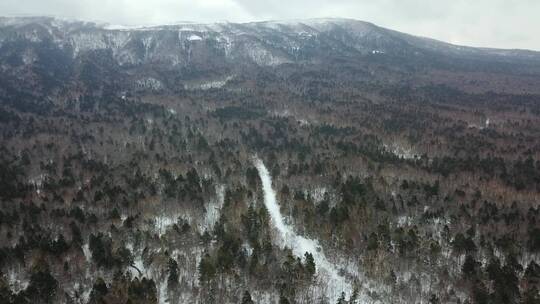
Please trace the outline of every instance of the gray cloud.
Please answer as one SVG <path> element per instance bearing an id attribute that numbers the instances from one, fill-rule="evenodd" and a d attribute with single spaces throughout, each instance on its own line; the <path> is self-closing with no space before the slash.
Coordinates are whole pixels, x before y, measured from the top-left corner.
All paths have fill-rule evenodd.
<path id="1" fill-rule="evenodd" d="M 128 25 L 141 24 L 156 24 L 183 21 L 209 22 L 218 21 L 245 22 L 249 21 L 314 18 L 319 17 L 345 17 L 368 21 L 396 30 L 434 38 L 458 44 L 489 47 L 535 49 L 540 51 L 540 20 L 537 16 L 540 12 L 540 1 L 534 0 L 402 0 L 262 0 L 2 0 L 0 4 L 0 15 L 51 15 Z"/>

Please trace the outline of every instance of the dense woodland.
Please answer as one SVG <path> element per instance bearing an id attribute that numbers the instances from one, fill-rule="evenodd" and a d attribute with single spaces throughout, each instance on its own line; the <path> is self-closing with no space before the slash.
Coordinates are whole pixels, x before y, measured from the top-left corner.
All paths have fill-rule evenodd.
<path id="1" fill-rule="evenodd" d="M 332 64 L 286 64 L 274 67 L 240 66 L 234 78 L 221 87 L 186 89 L 179 86 L 150 87 L 132 83 L 129 73 L 174 74 L 159 67 L 132 67 L 123 75 L 105 53 L 89 52 L 76 59 L 67 58 L 53 48 L 40 47 L 48 59 L 29 67 L 3 48 L 0 82 L 0 303 L 282 303 L 469 303 L 540 304 L 540 94 L 486 89 L 481 82 L 460 87 L 453 76 L 441 76 L 428 83 L 421 79 L 442 66 L 431 67 L 421 72 L 410 66 L 395 66 L 378 76 L 368 76 L 387 61 L 366 56 L 357 64 L 336 59 Z M 348 268 L 342 270 L 354 289 L 338 298 L 327 298 L 313 256 L 308 251 L 301 257 L 275 244 L 275 232 L 264 204 L 260 178 L 252 162 L 255 155 L 264 160 L 270 171 L 283 215 L 299 234 L 318 240 L 331 260 Z M 182 77 L 204 79 L 209 71 L 191 66 L 177 73 Z M 488 71 L 494 79 L 506 78 L 507 68 L 501 64 L 501 72 Z M 465 68 L 452 73 L 469 73 Z"/>

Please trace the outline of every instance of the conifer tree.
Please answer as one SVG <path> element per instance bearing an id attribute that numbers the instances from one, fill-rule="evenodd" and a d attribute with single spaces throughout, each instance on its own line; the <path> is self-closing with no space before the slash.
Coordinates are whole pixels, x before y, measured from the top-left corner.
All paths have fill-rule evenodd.
<path id="1" fill-rule="evenodd" d="M 313 256 L 310 252 L 306 252 L 305 255 L 305 265 L 304 269 L 306 270 L 308 277 L 309 280 L 311 280 L 315 274 L 316 272 L 316 267 L 315 262 Z"/>
<path id="2" fill-rule="evenodd" d="M 168 265 L 168 274 L 169 272 L 168 279 L 168 283 L 172 285 L 175 284 L 177 284 L 179 279 L 178 270 L 178 263 L 173 258 L 169 258 Z"/>
<path id="3" fill-rule="evenodd" d="M 243 295 L 241 304 L 254 304 L 254 303 L 249 292 L 249 291 L 246 290 Z"/>

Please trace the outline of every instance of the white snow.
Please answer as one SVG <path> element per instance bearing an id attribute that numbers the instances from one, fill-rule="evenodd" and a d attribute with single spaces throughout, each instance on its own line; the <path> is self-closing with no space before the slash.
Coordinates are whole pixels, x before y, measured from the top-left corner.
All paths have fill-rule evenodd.
<path id="1" fill-rule="evenodd" d="M 327 285 L 326 295 L 332 301 L 338 298 L 343 291 L 348 295 L 352 292 L 352 287 L 348 281 L 340 274 L 337 267 L 328 260 L 317 240 L 308 239 L 297 234 L 294 229 L 285 223 L 280 211 L 280 207 L 276 199 L 276 195 L 273 189 L 270 174 L 262 161 L 255 156 L 254 162 L 262 182 L 264 197 L 264 203 L 270 215 L 273 224 L 279 234 L 278 242 L 282 248 L 286 247 L 291 248 L 293 254 L 300 257 L 304 256 L 305 252 L 310 252 L 313 256 L 315 260 L 318 275 L 321 282 Z"/>
<path id="2" fill-rule="evenodd" d="M 129 25 L 111 24 L 107 24 L 103 26 L 103 29 L 108 30 L 114 31 L 117 30 L 141 30 L 146 28 L 148 26 L 146 25 Z"/>
<path id="3" fill-rule="evenodd" d="M 421 157 L 420 155 L 415 152 L 412 148 L 408 148 L 403 146 L 396 143 L 392 143 L 391 145 L 385 144 L 383 144 L 384 149 L 400 158 L 405 159 L 420 159 Z"/>
<path id="4" fill-rule="evenodd" d="M 15 270 L 17 269 L 10 269 L 8 272 L 7 280 L 12 290 L 16 293 L 17 293 L 25 289 L 26 289 L 29 284 L 29 282 L 24 276 L 25 271 L 21 269 Z"/>
<path id="5" fill-rule="evenodd" d="M 307 195 L 311 196 L 312 199 L 315 204 L 318 204 L 324 200 L 325 196 L 328 192 L 327 188 L 319 186 L 320 187 L 315 187 L 311 189 L 306 190 L 305 193 Z"/>
<path id="6" fill-rule="evenodd" d="M 99 49 L 106 49 L 107 45 L 104 40 L 102 35 L 97 35 L 94 33 L 89 33 L 81 32 L 76 34 L 70 35 L 71 39 L 69 43 L 74 49 L 74 55 L 77 56 L 80 52 Z"/>
<path id="7" fill-rule="evenodd" d="M 275 55 L 266 48 L 259 44 L 253 43 L 254 44 L 246 45 L 245 50 L 249 58 L 258 65 L 263 66 L 276 66 L 288 62 L 288 60 L 284 58 Z"/>
<path id="8" fill-rule="evenodd" d="M 179 216 L 175 214 L 161 214 L 155 218 L 155 227 L 157 231 L 160 235 L 164 235 L 168 229 L 168 228 L 172 226 L 178 222 Z"/>
<path id="9" fill-rule="evenodd" d="M 88 263 L 89 261 L 90 263 L 92 255 L 89 248 L 89 244 L 87 243 L 82 246 L 83 252 L 84 255 Z"/>
<path id="10" fill-rule="evenodd" d="M 142 275 L 145 275 L 146 273 L 146 269 L 143 262 L 142 258 L 139 254 L 134 260 L 134 266 L 141 271 Z M 134 275 L 139 276 L 139 274 L 136 270 L 131 267 L 130 270 L 131 271 L 136 271 L 131 273 Z"/>
<path id="11" fill-rule="evenodd" d="M 486 118 L 483 125 L 479 125 L 475 123 L 468 123 L 468 128 L 472 129 L 473 128 L 480 129 L 478 130 L 483 130 L 490 127 L 491 122 L 490 118 Z"/>
<path id="12" fill-rule="evenodd" d="M 304 127 L 305 126 L 309 126 L 310 124 L 310 122 L 305 119 L 298 119 L 297 121 L 300 125 L 300 126 Z"/>
<path id="13" fill-rule="evenodd" d="M 150 77 L 142 79 L 138 80 L 137 80 L 136 84 L 137 88 L 142 89 L 160 90 L 164 88 L 164 86 L 161 81 L 151 77 Z"/>
<path id="14" fill-rule="evenodd" d="M 224 185 L 216 185 L 216 199 L 212 200 L 205 204 L 206 212 L 203 221 L 199 226 L 199 230 L 202 234 L 205 231 L 211 231 L 218 220 L 221 214 L 221 208 L 223 207 L 225 194 L 225 189 Z"/>
<path id="15" fill-rule="evenodd" d="M 203 90 L 207 90 L 216 88 L 220 88 L 226 85 L 229 81 L 233 79 L 234 77 L 233 75 L 229 75 L 222 79 L 212 80 L 211 80 L 199 83 L 198 84 L 184 85 L 184 88 L 188 90 L 194 90 L 198 89 Z"/>
<path id="16" fill-rule="evenodd" d="M 168 286 L 167 280 L 162 281 L 164 282 L 159 283 L 159 296 L 158 303 L 161 304 L 165 304 L 171 302 L 168 300 L 170 300 L 167 295 L 167 284 Z"/>
<path id="17" fill-rule="evenodd" d="M 190 35 L 187 39 L 187 40 L 192 41 L 198 41 L 202 40 L 202 37 L 194 34 Z"/>
<path id="18" fill-rule="evenodd" d="M 410 226 L 412 224 L 413 220 L 413 218 L 409 216 L 399 216 L 397 219 L 397 226 L 399 227 Z"/>
<path id="19" fill-rule="evenodd" d="M 22 59 L 24 64 L 27 65 L 31 64 L 37 61 L 37 55 L 31 50 L 25 50 L 22 55 Z"/>
<path id="20" fill-rule="evenodd" d="M 294 117 L 293 113 L 288 109 L 284 109 L 282 110 L 275 110 L 269 111 L 269 115 L 273 116 L 274 117 Z"/>

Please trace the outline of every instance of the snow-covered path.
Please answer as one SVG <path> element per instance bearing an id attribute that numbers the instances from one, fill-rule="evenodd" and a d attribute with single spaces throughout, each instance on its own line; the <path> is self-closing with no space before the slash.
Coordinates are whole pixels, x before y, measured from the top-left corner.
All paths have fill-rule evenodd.
<path id="1" fill-rule="evenodd" d="M 303 257 L 305 252 L 309 252 L 313 255 L 316 265 L 318 278 L 327 288 L 325 293 L 331 302 L 334 302 L 344 291 L 346 295 L 350 295 L 352 288 L 351 284 L 341 275 L 340 275 L 336 266 L 329 262 L 317 240 L 309 239 L 297 234 L 292 227 L 286 224 L 280 211 L 280 207 L 277 201 L 275 192 L 272 187 L 272 181 L 269 173 L 263 162 L 259 158 L 255 157 L 254 162 L 259 174 L 262 184 L 264 195 L 264 203 L 270 215 L 272 222 L 279 234 L 279 243 L 280 247 L 287 247 L 292 249 L 294 255 Z"/>

